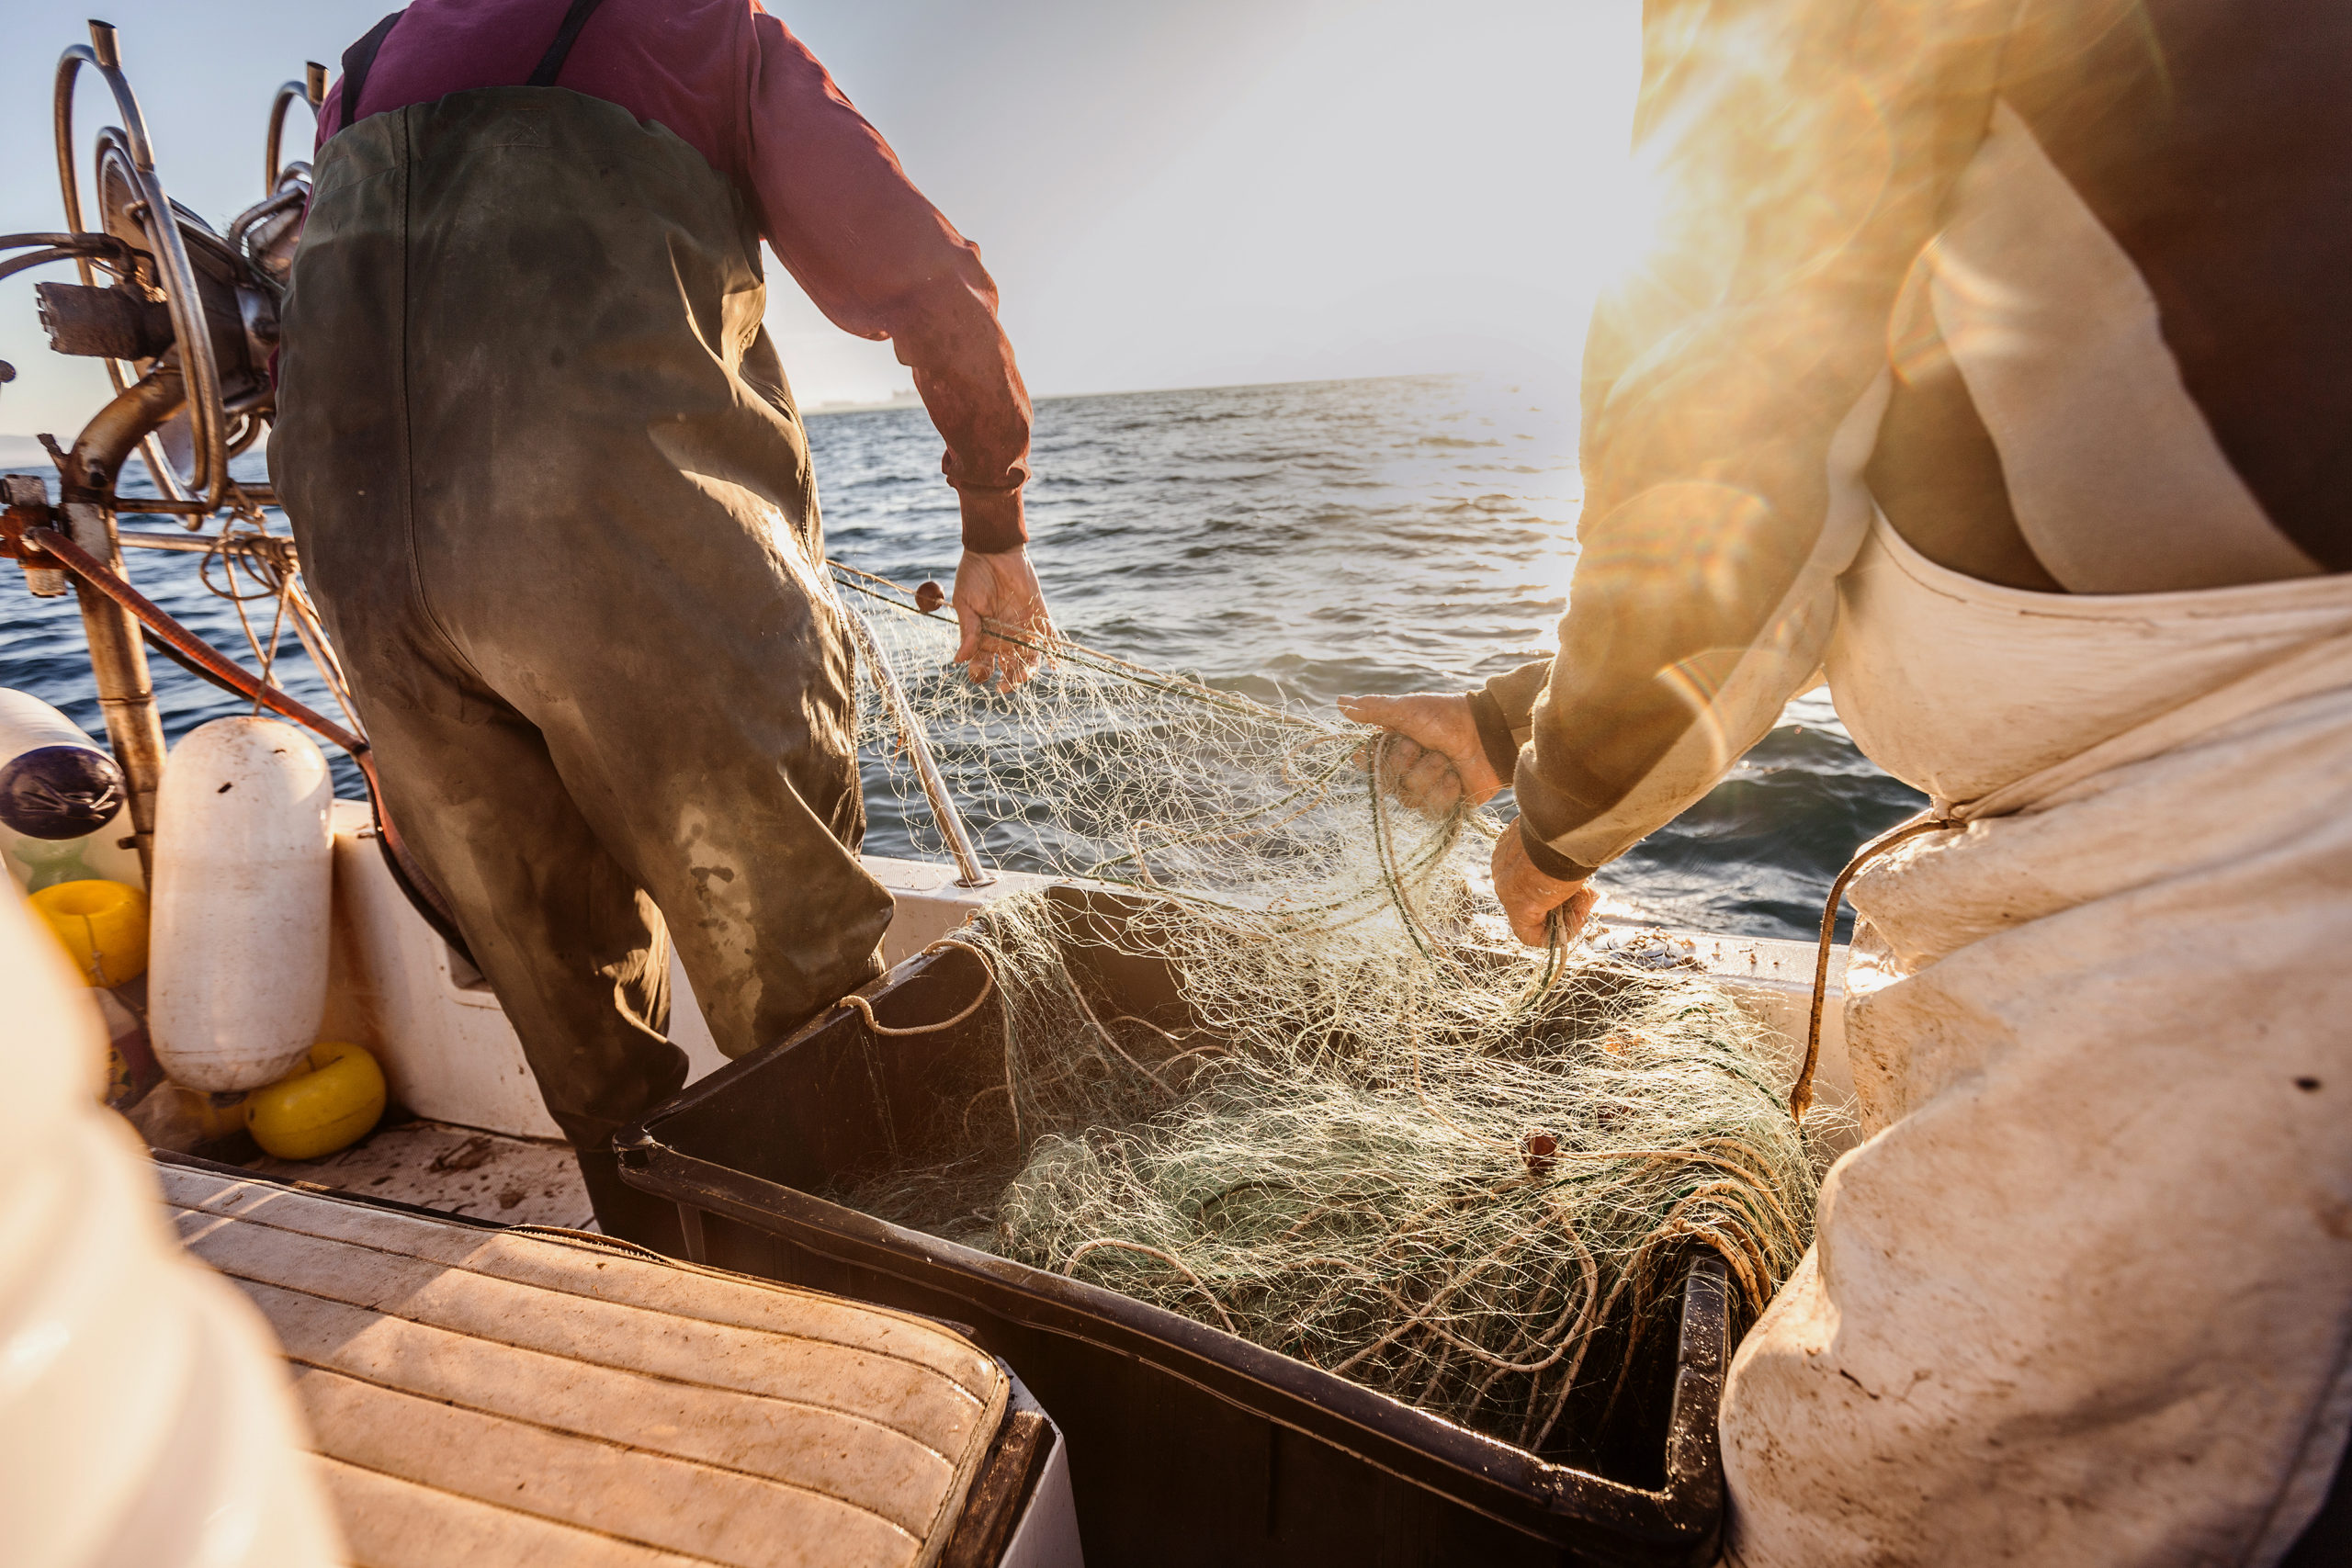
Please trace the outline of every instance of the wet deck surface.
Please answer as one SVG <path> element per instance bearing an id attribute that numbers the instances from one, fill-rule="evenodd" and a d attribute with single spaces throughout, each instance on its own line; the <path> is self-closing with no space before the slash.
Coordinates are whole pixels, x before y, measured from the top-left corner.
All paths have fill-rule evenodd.
<path id="1" fill-rule="evenodd" d="M 265 1156 L 244 1162 L 248 1169 L 499 1223 L 592 1228 L 593 1210 L 568 1144 L 515 1138 L 423 1120 L 413 1120 L 382 1127 L 346 1150 L 316 1161 L 288 1161 Z"/>

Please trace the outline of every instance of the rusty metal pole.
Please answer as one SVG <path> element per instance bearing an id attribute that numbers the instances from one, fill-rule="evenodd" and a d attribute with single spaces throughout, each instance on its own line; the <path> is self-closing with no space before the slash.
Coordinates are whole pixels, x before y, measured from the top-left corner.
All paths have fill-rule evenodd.
<path id="1" fill-rule="evenodd" d="M 75 587 L 107 733 L 127 784 L 132 834 L 143 874 L 152 886 L 155 804 L 166 752 L 139 625 L 126 609 L 90 585 L 76 579 Z M 77 545 L 119 575 L 124 570 L 114 511 L 107 502 L 124 460 L 178 408 L 185 394 L 177 369 L 159 368 L 120 393 L 82 431 L 63 467 L 61 490 L 68 532 Z"/>
<path id="2" fill-rule="evenodd" d="M 923 729 L 867 621 L 855 610 L 843 605 L 842 611 L 873 673 L 887 707 L 899 727 L 900 738 L 912 761 L 937 825 L 959 870 L 957 886 L 975 888 L 994 885 L 999 878 L 981 863 L 952 795 L 938 768 Z"/>

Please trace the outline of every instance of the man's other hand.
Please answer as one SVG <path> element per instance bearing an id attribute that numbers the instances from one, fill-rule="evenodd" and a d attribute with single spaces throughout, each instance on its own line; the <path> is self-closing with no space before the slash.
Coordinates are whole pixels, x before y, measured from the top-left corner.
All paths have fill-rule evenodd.
<path id="1" fill-rule="evenodd" d="M 1046 657 L 1043 647 L 1057 637 L 1041 586 L 1024 547 L 996 553 L 964 552 L 956 570 L 952 603 L 962 634 L 955 660 L 965 665 L 972 681 L 1007 691 L 1026 682 Z M 995 634 L 998 628 L 1023 641 L 1013 641 Z"/>
<path id="2" fill-rule="evenodd" d="M 1521 823 L 1515 821 L 1498 837 L 1492 855 L 1491 867 L 1496 893 L 1514 934 L 1526 946 L 1541 948 L 1549 945 L 1548 922 L 1555 909 L 1561 914 L 1563 942 L 1574 942 L 1600 897 L 1584 881 L 1566 882 L 1545 875 L 1530 862 L 1523 846 Z"/>
<path id="3" fill-rule="evenodd" d="M 1405 804 L 1432 816 L 1442 816 L 1460 801 L 1479 806 L 1500 791 L 1502 783 L 1487 759 L 1466 694 L 1418 694 L 1400 696 L 1351 696 L 1340 699 L 1339 709 L 1350 720 L 1381 727 L 1398 737 L 1385 747 L 1381 758 L 1386 783 Z M 1371 747 L 1358 753 L 1357 764 L 1369 769 Z"/>

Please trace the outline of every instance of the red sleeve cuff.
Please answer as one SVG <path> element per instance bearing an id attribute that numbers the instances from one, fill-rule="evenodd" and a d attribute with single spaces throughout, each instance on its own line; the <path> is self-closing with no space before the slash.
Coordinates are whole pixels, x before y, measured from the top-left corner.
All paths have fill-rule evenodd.
<path id="1" fill-rule="evenodd" d="M 964 548 L 976 553 L 997 554 L 1023 547 L 1027 541 L 1023 490 L 1017 488 L 1008 491 L 959 490 Z"/>

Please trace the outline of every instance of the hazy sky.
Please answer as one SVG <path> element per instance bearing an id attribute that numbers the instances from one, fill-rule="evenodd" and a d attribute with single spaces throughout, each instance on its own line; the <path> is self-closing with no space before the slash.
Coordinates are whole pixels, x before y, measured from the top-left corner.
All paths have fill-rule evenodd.
<path id="1" fill-rule="evenodd" d="M 1001 289 L 1006 323 L 1033 391 L 1054 393 L 1488 368 L 1572 373 L 1592 296 L 1640 231 L 1640 195 L 1624 155 L 1638 62 L 1638 0 L 769 0 L 894 145 L 914 180 L 981 249 Z M 117 26 L 172 195 L 218 223 L 260 197 L 262 137 L 269 92 L 312 58 L 334 62 L 390 0 L 0 0 L 0 232 L 61 226 L 48 108 L 53 63 L 96 3 Z M 105 388 L 97 363 L 50 355 L 32 315 L 31 281 L 72 278 L 70 265 L 0 282 L 0 353 L 20 374 L 0 395 L 0 433 L 78 429 Z M 771 321 L 803 402 L 880 399 L 909 383 L 888 349 L 832 330 L 772 263 Z M 113 118 L 105 89 L 85 71 L 79 114 L 85 186 L 90 133 Z M 311 130 L 298 107 L 294 141 Z"/>

